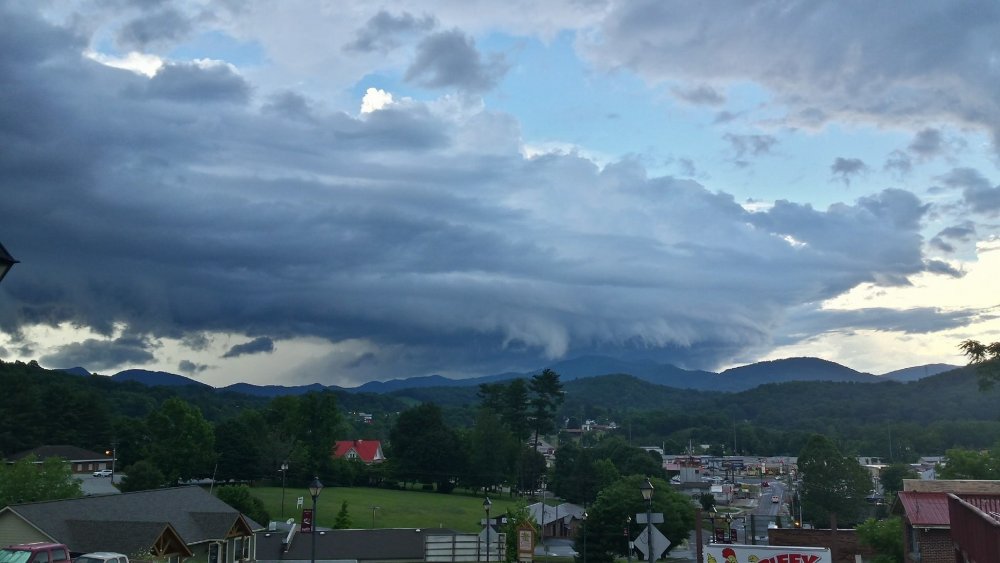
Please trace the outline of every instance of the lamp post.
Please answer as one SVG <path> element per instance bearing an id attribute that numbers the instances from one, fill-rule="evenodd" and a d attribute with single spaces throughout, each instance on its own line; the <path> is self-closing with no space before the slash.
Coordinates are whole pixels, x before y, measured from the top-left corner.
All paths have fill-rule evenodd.
<path id="1" fill-rule="evenodd" d="M 627 559 L 627 563 L 631 563 L 631 555 L 632 549 L 631 543 L 630 530 L 631 516 L 626 516 L 625 526 L 626 548 Z"/>
<path id="2" fill-rule="evenodd" d="M 655 558 L 653 550 L 652 511 L 652 500 L 654 488 L 648 477 L 640 487 L 640 490 L 644 500 L 647 502 L 647 543 L 648 563 L 654 563 Z"/>
<path id="3" fill-rule="evenodd" d="M 587 522 L 588 514 L 585 510 L 582 516 L 583 524 L 583 563 L 587 563 Z"/>
<path id="4" fill-rule="evenodd" d="M 282 462 L 280 466 L 280 470 L 282 475 L 282 485 L 281 508 L 281 519 L 284 520 L 285 495 L 286 477 L 286 473 L 288 469 L 288 464 L 287 460 Z"/>
<path id="5" fill-rule="evenodd" d="M 116 444 L 113 443 L 111 450 L 106 450 L 106 455 L 112 455 L 111 474 L 111 483 L 114 484 L 115 471 L 116 453 Z M 0 278 L 2 278 L 2 275 L 0 275 Z"/>
<path id="6" fill-rule="evenodd" d="M 375 521 L 376 511 L 380 509 L 380 506 L 373 506 L 375 505 L 371 506 L 370 507 L 372 511 L 372 529 L 376 528 L 375 527 Z"/>
<path id="7" fill-rule="evenodd" d="M 489 563 L 490 557 L 490 518 L 491 502 L 489 498 L 490 497 L 486 497 L 483 503 L 483 507 L 485 511 L 486 515 L 486 563 Z"/>
<path id="8" fill-rule="evenodd" d="M 316 557 L 316 536 L 317 522 L 316 518 L 317 512 L 317 500 L 324 486 L 323 485 L 316 476 L 309 486 L 310 494 L 312 498 L 312 511 L 311 552 L 311 563 L 315 563 Z"/>
<path id="9" fill-rule="evenodd" d="M 0 243 L 0 281 L 2 281 L 8 271 L 12 268 L 14 264 L 18 263 L 19 261 L 13 258 L 4 247 Z"/>

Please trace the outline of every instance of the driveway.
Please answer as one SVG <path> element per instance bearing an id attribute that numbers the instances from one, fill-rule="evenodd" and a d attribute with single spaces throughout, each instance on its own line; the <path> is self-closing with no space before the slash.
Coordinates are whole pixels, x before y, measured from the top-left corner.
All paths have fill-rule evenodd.
<path id="1" fill-rule="evenodd" d="M 87 474 L 82 475 L 76 475 L 77 480 L 81 482 L 82 491 L 85 496 L 109 494 L 115 494 L 121 492 L 113 485 L 110 477 L 97 477 Z M 123 475 L 117 472 L 114 476 L 114 483 L 120 483 Z"/>

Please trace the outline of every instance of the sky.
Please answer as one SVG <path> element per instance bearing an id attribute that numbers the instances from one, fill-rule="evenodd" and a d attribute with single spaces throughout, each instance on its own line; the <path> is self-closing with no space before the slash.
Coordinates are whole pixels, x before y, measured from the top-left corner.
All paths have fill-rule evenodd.
<path id="1" fill-rule="evenodd" d="M 1000 340 L 1000 185 L 1000 4 L 991 1 L 674 1 L 662 0 L 442 1 L 12 0 L 0 8 L 0 241 L 19 262 L 0 284 L 0 359 L 111 374 L 131 367 L 182 374 L 217 387 L 233 383 L 357 385 L 367 381 L 435 374 L 456 378 L 541 369 L 564 359 L 596 354 L 714 371 L 763 360 L 812 355 L 874 374 L 930 363 L 964 364 L 959 342 Z"/>

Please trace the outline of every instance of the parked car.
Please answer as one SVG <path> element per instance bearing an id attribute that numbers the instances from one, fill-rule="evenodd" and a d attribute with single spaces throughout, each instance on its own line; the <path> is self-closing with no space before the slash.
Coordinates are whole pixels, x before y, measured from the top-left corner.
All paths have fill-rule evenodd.
<path id="1" fill-rule="evenodd" d="M 129 563 L 129 560 L 127 556 L 120 553 L 110 552 L 91 552 L 80 556 L 73 560 L 74 563 Z"/>
<path id="2" fill-rule="evenodd" d="M 96 477 L 109 477 L 113 475 L 113 471 L 109 469 L 103 469 L 93 472 L 93 476 Z"/>
<path id="3" fill-rule="evenodd" d="M 0 550 L 0 563 L 70 563 L 69 551 L 66 545 L 58 543 L 35 542 L 10 545 Z"/>

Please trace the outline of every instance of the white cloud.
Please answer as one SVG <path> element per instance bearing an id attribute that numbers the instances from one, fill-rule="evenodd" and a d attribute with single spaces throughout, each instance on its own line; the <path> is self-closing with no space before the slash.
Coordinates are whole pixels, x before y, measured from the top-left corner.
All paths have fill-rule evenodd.
<path id="1" fill-rule="evenodd" d="M 364 95 L 361 106 L 361 113 L 364 114 L 373 112 L 384 108 L 394 103 L 392 94 L 381 89 L 369 87 Z"/>
<path id="2" fill-rule="evenodd" d="M 146 54 L 133 51 L 122 57 L 116 57 L 91 50 L 87 50 L 84 54 L 86 57 L 99 63 L 107 66 L 126 70 L 149 77 L 153 77 L 164 64 L 164 60 L 158 56 L 150 54 Z"/>

